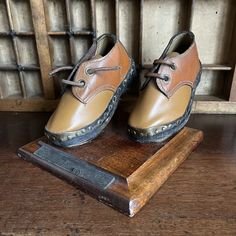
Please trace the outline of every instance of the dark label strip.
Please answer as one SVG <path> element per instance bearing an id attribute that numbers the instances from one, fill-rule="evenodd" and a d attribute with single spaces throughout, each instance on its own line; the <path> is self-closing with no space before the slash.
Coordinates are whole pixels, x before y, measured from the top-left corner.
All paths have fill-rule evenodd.
<path id="1" fill-rule="evenodd" d="M 71 155 L 51 147 L 48 145 L 42 145 L 39 149 L 34 152 L 34 156 L 35 155 L 46 162 L 59 168 L 70 173 L 71 174 L 76 177 L 82 178 L 87 181 L 95 185 L 100 188 L 105 189 L 115 180 L 115 177 L 108 173 L 109 172 L 104 172 L 92 165 Z"/>

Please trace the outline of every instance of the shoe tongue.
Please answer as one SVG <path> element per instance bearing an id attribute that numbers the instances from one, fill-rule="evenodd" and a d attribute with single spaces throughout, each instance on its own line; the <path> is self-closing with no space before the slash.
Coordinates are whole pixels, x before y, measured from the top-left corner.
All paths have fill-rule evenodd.
<path id="1" fill-rule="evenodd" d="M 98 54 L 96 55 L 95 55 L 90 59 L 94 60 L 92 59 L 97 59 L 102 58 L 102 56 Z"/>
<path id="2" fill-rule="evenodd" d="M 164 61 L 166 59 L 170 59 L 175 57 L 179 55 L 179 53 L 175 52 L 172 52 L 168 53 L 164 58 L 163 56 Z M 156 71 L 154 72 L 158 73 L 160 69 L 161 66 L 163 66 L 161 63 L 160 65 Z M 157 85 L 159 88 L 161 90 L 158 84 L 157 82 Z"/>
<path id="3" fill-rule="evenodd" d="M 165 59 L 171 58 L 175 57 L 179 55 L 179 53 L 175 52 L 171 52 L 167 54 L 164 58 Z"/>
<path id="4" fill-rule="evenodd" d="M 171 52 L 169 53 L 164 57 L 162 58 L 164 59 L 168 59 L 173 58 L 179 55 L 179 53 L 175 52 Z M 161 63 L 156 72 L 158 72 L 160 68 L 162 65 Z"/>

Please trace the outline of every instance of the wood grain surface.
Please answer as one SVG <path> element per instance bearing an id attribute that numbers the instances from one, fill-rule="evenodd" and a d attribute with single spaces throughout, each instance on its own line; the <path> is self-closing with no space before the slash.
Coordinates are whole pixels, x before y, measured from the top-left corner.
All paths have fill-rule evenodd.
<path id="1" fill-rule="evenodd" d="M 0 155 L 0 235 L 137 235 L 236 235 L 236 115 L 192 115 L 188 126 L 203 130 L 204 134 L 204 141 L 199 147 L 180 167 L 163 186 L 158 193 L 154 195 L 150 202 L 133 218 L 129 218 L 101 204 L 72 186 L 35 166 L 20 159 L 16 156 L 17 149 L 24 144 L 43 135 L 43 127 L 50 115 L 49 113 L 0 113 L 1 130 Z M 113 121 L 119 118 L 117 113 Z"/>
<path id="2" fill-rule="evenodd" d="M 153 195 L 201 142 L 203 139 L 203 135 L 202 131 L 185 127 L 175 135 L 164 142 L 158 143 L 140 144 L 129 139 L 124 124 L 127 124 L 128 117 L 128 113 L 120 110 L 119 115 L 124 119 L 119 119 L 119 122 L 110 123 L 99 137 L 90 142 L 78 147 L 70 148 L 60 148 L 50 143 L 48 139 L 44 137 L 35 140 L 25 145 L 18 150 L 18 156 L 67 181 L 71 184 L 72 183 L 82 191 L 90 195 L 100 201 L 131 217 L 133 217 L 150 199 Z M 59 160 L 65 161 L 71 158 L 74 162 L 81 163 L 76 166 L 75 164 L 58 165 L 51 163 L 52 159 L 56 159 L 58 164 Z M 100 182 L 96 179 L 102 174 L 106 176 L 106 187 L 102 184 L 104 180 Z M 50 152 L 45 153 L 41 156 L 35 154 L 46 147 Z M 67 159 L 59 157 L 66 154 Z M 93 170 L 91 179 L 91 168 Z M 48 159 L 46 162 L 44 158 Z M 51 154 L 52 150 L 54 154 Z"/>

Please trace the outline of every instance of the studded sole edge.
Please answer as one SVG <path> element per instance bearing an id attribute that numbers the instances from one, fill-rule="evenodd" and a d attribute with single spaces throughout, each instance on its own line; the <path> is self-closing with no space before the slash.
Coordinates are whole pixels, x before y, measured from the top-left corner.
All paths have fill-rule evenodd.
<path id="1" fill-rule="evenodd" d="M 179 131 L 185 126 L 189 119 L 191 112 L 194 97 L 196 90 L 201 78 L 202 68 L 201 62 L 200 64 L 200 69 L 196 78 L 194 86 L 192 91 L 190 100 L 186 110 L 183 116 L 176 120 L 167 124 L 147 129 L 139 129 L 132 127 L 128 125 L 127 131 L 130 138 L 131 139 L 137 142 L 143 143 L 147 143 L 162 142 L 166 140 L 173 135 Z"/>
<path id="2" fill-rule="evenodd" d="M 125 78 L 117 89 L 104 112 L 99 118 L 89 125 L 79 130 L 70 132 L 66 132 L 61 134 L 54 134 L 49 131 L 45 128 L 45 136 L 54 144 L 58 146 L 67 147 L 72 147 L 81 145 L 89 142 L 98 136 L 103 130 L 107 125 L 111 119 L 118 105 L 121 96 L 127 89 L 129 82 L 130 84 L 133 78 L 136 73 L 136 69 L 135 64 L 133 60 L 131 60 L 131 67 Z"/>

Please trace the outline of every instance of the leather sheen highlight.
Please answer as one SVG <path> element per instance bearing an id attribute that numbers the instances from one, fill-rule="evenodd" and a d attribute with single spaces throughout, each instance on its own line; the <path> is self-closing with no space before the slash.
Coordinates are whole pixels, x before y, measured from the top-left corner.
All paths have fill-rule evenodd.
<path id="1" fill-rule="evenodd" d="M 107 106 L 114 92 L 106 90 L 101 92 L 92 98 L 89 103 L 86 104 L 82 103 L 72 95 L 71 90 L 64 93 L 56 110 L 51 117 L 46 127 L 46 129 L 53 133 L 60 133 L 78 130 L 88 125 L 94 121 L 99 118 L 99 116 L 103 113 Z"/>

